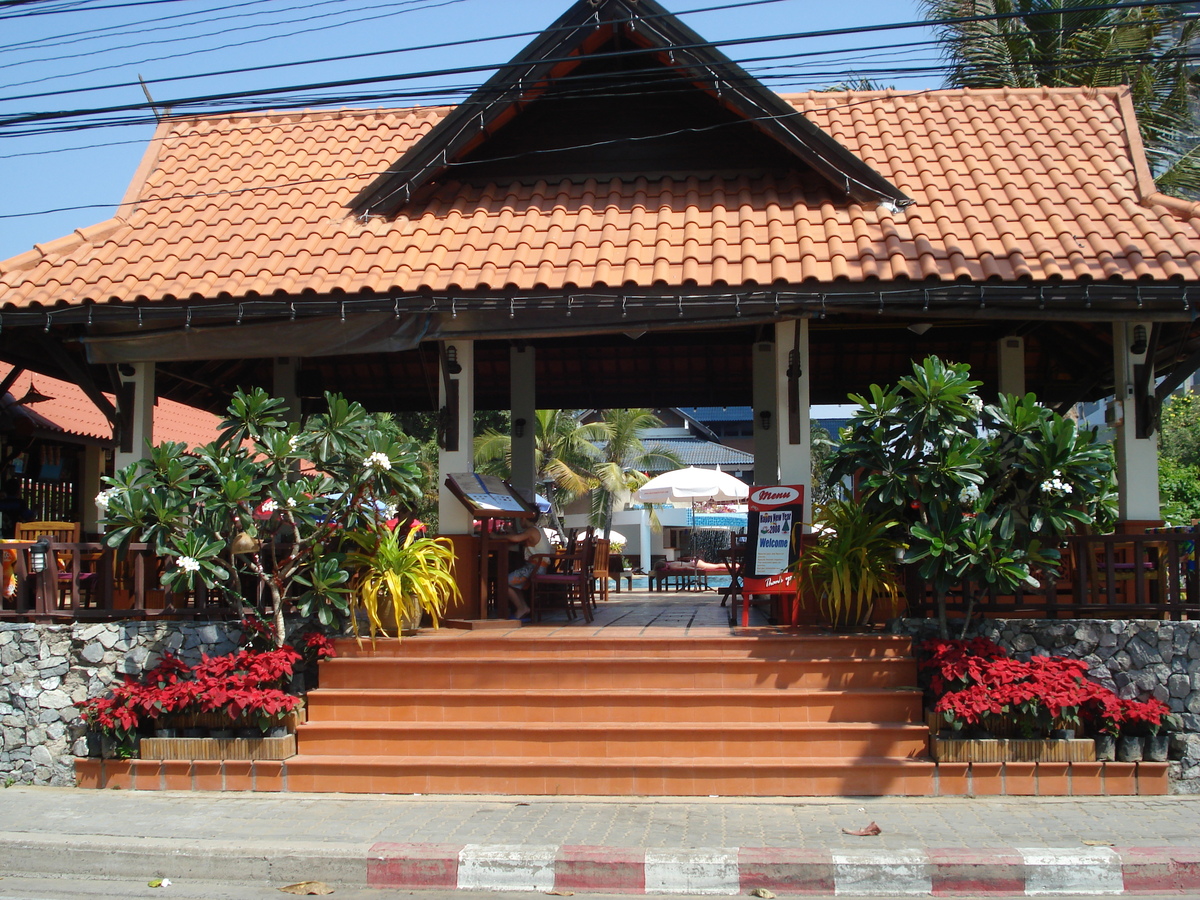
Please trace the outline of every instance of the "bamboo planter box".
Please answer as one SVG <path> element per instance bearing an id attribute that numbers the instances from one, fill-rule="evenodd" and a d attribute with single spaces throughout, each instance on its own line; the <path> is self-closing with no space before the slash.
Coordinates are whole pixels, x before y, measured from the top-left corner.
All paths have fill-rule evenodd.
<path id="1" fill-rule="evenodd" d="M 294 733 L 283 736 L 254 738 L 175 738 L 143 737 L 140 742 L 140 757 L 144 759 L 165 760 L 277 760 L 286 759 L 296 754 L 296 741 Z"/>
<path id="2" fill-rule="evenodd" d="M 1057 740 L 995 739 L 990 740 L 950 739 L 933 736 L 931 740 L 934 758 L 941 762 L 1095 762 L 1095 742 L 1090 739 Z"/>

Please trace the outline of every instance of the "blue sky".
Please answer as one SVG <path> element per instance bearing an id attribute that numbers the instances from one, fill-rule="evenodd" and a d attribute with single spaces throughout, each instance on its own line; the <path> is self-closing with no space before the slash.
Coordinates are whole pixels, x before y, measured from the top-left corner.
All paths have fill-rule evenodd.
<path id="1" fill-rule="evenodd" d="M 16 17 L 0 23 L 0 116 L 96 107 L 145 101 L 137 77 L 145 79 L 156 102 L 222 92 L 503 63 L 523 47 L 529 37 L 347 61 L 346 56 L 443 42 L 541 30 L 570 5 L 570 0 L 171 0 L 123 8 Z M 0 126 L 0 261 L 110 216 L 121 199 L 154 130 L 150 124 L 19 136 L 18 126 Z M 941 78 L 932 72 L 904 73 L 896 69 L 933 67 L 938 59 L 927 29 L 906 30 L 744 45 L 726 48 L 726 53 L 758 76 L 783 76 L 767 82 L 780 92 L 819 88 L 880 67 L 879 82 L 902 90 L 939 87 Z M 704 0 L 668 0 L 663 4 L 706 38 L 714 41 L 914 21 L 922 18 L 914 0 L 841 3 L 783 0 L 747 7 L 687 15 L 685 10 L 718 5 Z M 487 72 L 403 82 L 404 89 L 418 92 L 416 101 L 381 100 L 357 105 L 411 105 L 440 85 L 469 89 L 487 78 Z M 211 76 L 206 73 L 324 58 L 336 61 L 262 72 Z M 41 0 L 21 11 L 50 9 L 64 0 Z M 87 6 L 112 5 L 130 0 L 86 0 Z M 314 93 L 308 102 L 314 107 L 333 105 Z M 207 77 L 171 82 L 162 80 L 195 75 Z M 384 92 L 395 85 L 383 83 L 369 87 Z"/>

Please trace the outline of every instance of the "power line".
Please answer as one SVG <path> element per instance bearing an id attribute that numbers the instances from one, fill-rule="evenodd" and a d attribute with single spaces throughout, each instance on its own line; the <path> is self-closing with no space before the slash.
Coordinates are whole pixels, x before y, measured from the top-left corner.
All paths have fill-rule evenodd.
<path id="1" fill-rule="evenodd" d="M 345 64 L 346 62 L 409 53 L 456 48 L 554 33 L 551 28 L 544 31 L 531 31 L 439 42 L 409 47 L 289 62 L 154 79 L 157 85 L 214 77 L 249 74 L 286 68 L 332 63 Z M 119 82 L 119 83 L 3 98 L 0 101 L 37 98 L 124 88 L 138 87 L 138 82 Z M 793 1 L 789 0 L 745 0 L 740 2 L 690 9 L 677 15 L 687 15 L 730 10 Z M 140 65 L 149 61 L 140 61 L 99 68 L 83 73 L 70 73 L 54 76 L 63 78 L 134 65 Z M 19 85 L 0 85 L 0 89 Z"/>
<path id="2" fill-rule="evenodd" d="M 328 90 L 347 87 L 525 68 L 535 63 L 530 61 L 456 67 L 351 79 L 225 92 L 159 101 L 156 105 L 177 108 L 229 100 L 245 99 L 306 91 Z M 677 51 L 703 49 L 851 34 L 857 34 L 959 23 L 1010 19 L 1023 14 L 1006 13 L 982 16 L 957 17 L 941 20 L 897 23 L 807 32 L 797 32 L 713 41 L 703 41 L 672 48 Z M 129 103 L 103 107 L 47 112 L 33 112 L 0 117 L 0 128 L 29 123 L 93 116 L 147 109 L 147 103 Z M 630 57 L 645 52 L 638 49 L 592 54 L 594 59 L 617 59 Z M 1128 3 L 1111 3 L 1084 7 L 1074 7 L 1074 11 L 1097 11 L 1128 8 Z M 1180 5 L 1188 0 L 1143 0 L 1136 6 L 1145 7 Z M 536 64 L 574 61 L 577 57 L 568 56 L 559 58 L 537 59 Z M 754 0 L 754 2 L 772 2 L 772 0 Z"/>
<path id="3" fill-rule="evenodd" d="M 460 0 L 399 0 L 390 4 L 373 4 L 354 10 L 344 10 L 288 20 L 260 23 L 233 29 L 224 29 L 203 34 L 172 38 L 156 43 L 168 44 L 222 35 L 230 32 L 275 27 L 282 25 L 312 22 L 366 9 L 376 10 L 403 7 L 407 8 L 360 18 L 349 22 L 322 25 L 280 34 L 163 56 L 147 58 L 133 63 L 123 63 L 117 66 L 103 66 L 67 74 L 58 74 L 1 85 L 0 89 L 19 87 L 91 74 L 112 69 L 179 59 L 227 49 L 240 48 L 310 33 L 387 18 L 403 13 L 442 7 L 464 1 Z M 32 61 L 39 63 L 71 58 L 82 58 L 139 46 L 135 44 L 109 48 L 72 55 Z M 298 9 L 331 3 L 343 3 L 347 0 L 324 0 L 323 3 L 292 8 Z M 81 90 L 95 90 L 100 88 L 89 88 Z M 18 97 L 1 99 L 23 99 Z"/>

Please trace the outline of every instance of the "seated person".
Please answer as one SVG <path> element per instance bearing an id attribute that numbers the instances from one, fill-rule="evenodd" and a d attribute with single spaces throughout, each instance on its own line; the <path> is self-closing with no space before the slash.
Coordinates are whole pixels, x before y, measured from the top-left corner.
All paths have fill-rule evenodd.
<path id="1" fill-rule="evenodd" d="M 524 563 L 508 573 L 508 592 L 510 603 L 510 618 L 525 620 L 530 615 L 530 607 L 526 595 L 531 577 L 535 571 L 542 571 L 547 567 L 552 549 L 544 531 L 537 524 L 539 513 L 534 513 L 532 517 L 520 521 L 525 525 L 521 530 L 504 536 L 506 540 L 523 548 Z M 542 556 L 537 560 L 530 560 L 531 556 Z"/>

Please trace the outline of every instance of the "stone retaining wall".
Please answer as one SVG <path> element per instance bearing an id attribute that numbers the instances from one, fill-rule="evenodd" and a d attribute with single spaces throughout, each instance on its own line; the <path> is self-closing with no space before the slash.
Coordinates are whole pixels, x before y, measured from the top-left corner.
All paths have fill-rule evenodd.
<path id="1" fill-rule="evenodd" d="M 1087 661 L 1090 677 L 1127 699 L 1158 698 L 1181 716 L 1184 732 L 1174 737 L 1172 756 L 1181 757 L 1170 764 L 1173 793 L 1200 793 L 1200 621 L 1112 620 L 1092 619 L 1070 620 L 997 619 L 980 621 L 966 636 L 980 635 L 995 641 L 1017 658 L 1027 659 L 1034 655 L 1055 655 Z M 920 639 L 937 637 L 937 622 L 921 619 L 908 619 L 895 621 L 893 629 Z M 950 629 L 956 636 L 962 623 Z"/>
<path id="2" fill-rule="evenodd" d="M 219 655 L 235 651 L 240 631 L 235 623 L 129 622 L 66 625 L 0 624 L 0 783 L 74 785 L 73 756 L 86 754 L 83 729 L 74 703 L 99 695 L 125 674 L 139 676 L 168 650 L 194 665 L 202 654 Z M 1181 715 L 1186 733 L 1176 738 L 1176 754 L 1183 757 L 1172 764 L 1172 790 L 1182 793 L 1200 793 L 1200 622 L 1008 619 L 983 621 L 975 632 L 994 640 L 1020 659 L 1043 653 L 1085 659 L 1094 677 L 1126 698 L 1156 696 Z M 934 621 L 896 620 L 894 630 L 921 638 L 937 635 Z"/>
<path id="3" fill-rule="evenodd" d="M 218 656 L 236 650 L 239 633 L 236 623 L 130 622 L 54 625 L 0 623 L 0 783 L 74 786 L 73 756 L 87 754 L 84 728 L 74 703 L 99 695 L 125 674 L 136 676 L 155 665 L 164 652 L 170 651 L 192 665 L 200 661 L 201 653 Z"/>

